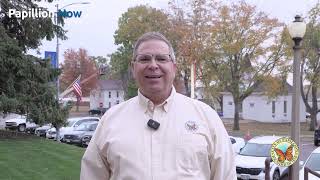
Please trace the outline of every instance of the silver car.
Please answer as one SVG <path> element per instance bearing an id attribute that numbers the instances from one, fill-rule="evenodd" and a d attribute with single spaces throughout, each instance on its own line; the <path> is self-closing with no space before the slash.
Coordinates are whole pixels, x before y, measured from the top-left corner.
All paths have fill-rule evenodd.
<path id="1" fill-rule="evenodd" d="M 76 127 L 75 127 L 73 131 L 69 131 L 68 133 L 64 134 L 63 140 L 67 143 L 80 145 L 78 146 L 87 146 L 90 141 L 88 143 L 88 138 L 89 136 L 91 140 L 91 138 L 98 124 L 98 122 L 85 122 Z"/>

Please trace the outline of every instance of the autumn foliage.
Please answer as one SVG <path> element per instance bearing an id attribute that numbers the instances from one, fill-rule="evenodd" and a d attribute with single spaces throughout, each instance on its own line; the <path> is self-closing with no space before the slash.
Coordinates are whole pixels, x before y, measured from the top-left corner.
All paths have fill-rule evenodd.
<path id="1" fill-rule="evenodd" d="M 98 73 L 98 71 L 93 60 L 90 59 L 86 50 L 81 48 L 77 51 L 73 49 L 67 49 L 64 54 L 64 58 L 65 60 L 63 65 L 62 66 L 62 75 L 60 76 L 61 90 L 63 91 L 72 84 L 72 83 L 81 73 L 81 85 L 83 96 L 89 96 L 91 90 L 95 88 L 97 83 L 97 76 L 93 76 L 93 75 Z M 91 77 L 90 80 L 83 83 L 83 82 L 86 78 Z"/>

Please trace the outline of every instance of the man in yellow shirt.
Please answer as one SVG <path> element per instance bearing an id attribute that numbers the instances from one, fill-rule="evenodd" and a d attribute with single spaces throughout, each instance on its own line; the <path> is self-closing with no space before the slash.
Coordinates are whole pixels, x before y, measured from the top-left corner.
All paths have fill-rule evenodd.
<path id="1" fill-rule="evenodd" d="M 137 41 L 134 48 L 133 59 L 131 64 L 134 77 L 139 86 L 138 95 L 131 99 L 109 109 L 102 118 L 90 143 L 82 159 L 80 180 L 87 180 L 236 180 L 236 174 L 234 154 L 229 137 L 220 118 L 214 110 L 207 105 L 201 102 L 182 95 L 176 92 L 173 83 L 177 67 L 174 52 L 171 44 L 162 34 L 155 32 L 150 32 L 141 36 Z"/>

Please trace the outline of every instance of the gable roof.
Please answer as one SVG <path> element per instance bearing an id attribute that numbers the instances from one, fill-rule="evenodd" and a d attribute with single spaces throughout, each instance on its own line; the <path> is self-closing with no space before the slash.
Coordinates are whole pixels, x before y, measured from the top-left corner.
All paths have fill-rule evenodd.
<path id="1" fill-rule="evenodd" d="M 268 87 L 264 85 L 266 84 L 262 83 L 252 92 L 261 93 L 266 92 L 268 91 Z M 287 82 L 285 82 L 283 89 L 286 93 L 293 93 L 293 86 L 291 85 Z"/>
<path id="2" fill-rule="evenodd" d="M 122 81 L 120 80 L 98 80 L 98 88 L 99 86 L 101 90 L 123 90 Z"/>

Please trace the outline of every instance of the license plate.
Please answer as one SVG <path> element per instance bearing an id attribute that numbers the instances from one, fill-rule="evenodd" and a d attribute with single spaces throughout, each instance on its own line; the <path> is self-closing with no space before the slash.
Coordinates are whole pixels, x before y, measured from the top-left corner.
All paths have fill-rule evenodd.
<path id="1" fill-rule="evenodd" d="M 245 174 L 241 174 L 241 179 L 245 180 L 249 180 L 250 179 L 250 175 Z"/>
<path id="2" fill-rule="evenodd" d="M 69 143 L 71 141 L 69 139 L 65 139 L 67 140 L 65 141 Z"/>

